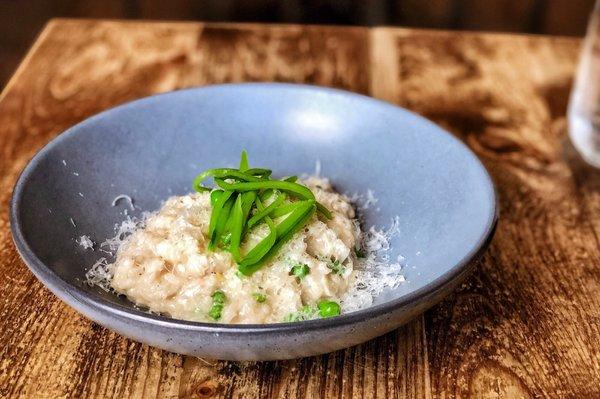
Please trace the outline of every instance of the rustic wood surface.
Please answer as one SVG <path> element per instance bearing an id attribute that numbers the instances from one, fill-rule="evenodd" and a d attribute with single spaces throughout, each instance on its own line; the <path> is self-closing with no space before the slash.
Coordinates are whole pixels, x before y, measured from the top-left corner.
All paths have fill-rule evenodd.
<path id="1" fill-rule="evenodd" d="M 171 397 L 386 398 L 600 398 L 600 176 L 580 161 L 566 141 L 565 108 L 580 44 L 576 39 L 439 32 L 401 29 L 171 23 L 132 23 L 54 20 L 45 29 L 0 97 L 0 336 L 0 397 L 105 397 L 124 398 Z M 10 237 L 7 208 L 15 178 L 35 152 L 66 127 L 110 106 L 150 94 L 209 83 L 258 80 L 314 83 L 367 94 L 410 108 L 442 124 L 467 143 L 485 163 L 497 183 L 502 215 L 495 239 L 475 272 L 455 294 L 405 327 L 363 345 L 327 355 L 293 361 L 254 363 L 221 362 L 175 355 L 128 340 L 89 321 L 59 301 L 34 278 L 18 256 Z"/>

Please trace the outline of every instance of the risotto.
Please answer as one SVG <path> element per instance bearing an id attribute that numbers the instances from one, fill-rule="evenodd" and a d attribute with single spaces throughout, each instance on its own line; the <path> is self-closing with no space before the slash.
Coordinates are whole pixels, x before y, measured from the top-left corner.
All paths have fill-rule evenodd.
<path id="1" fill-rule="evenodd" d="M 329 210 L 332 216 L 329 220 L 314 213 L 304 227 L 282 246 L 278 254 L 249 276 L 240 273 L 230 251 L 208 250 L 208 233 L 211 215 L 211 197 L 207 191 L 169 198 L 160 210 L 147 218 L 144 226 L 129 236 L 118 249 L 115 263 L 111 267 L 112 279 L 110 283 L 115 292 L 128 296 L 131 301 L 154 312 L 166 314 L 179 319 L 228 323 L 269 323 L 310 319 L 338 309 L 342 298 L 355 283 L 357 256 L 356 245 L 361 232 L 354 210 L 346 197 L 335 192 L 326 179 L 310 178 L 301 183 L 312 191 L 317 201 Z M 249 232 L 240 246 L 242 252 L 247 251 L 268 234 L 268 228 L 263 224 Z"/>

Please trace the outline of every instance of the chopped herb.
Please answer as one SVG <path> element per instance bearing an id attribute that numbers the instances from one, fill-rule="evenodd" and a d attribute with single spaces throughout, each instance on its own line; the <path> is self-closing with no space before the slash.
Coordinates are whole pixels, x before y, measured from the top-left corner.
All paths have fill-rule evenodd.
<path id="1" fill-rule="evenodd" d="M 216 321 L 220 319 L 223 308 L 225 303 L 227 299 L 225 294 L 222 291 L 218 290 L 211 295 L 211 297 L 213 300 L 213 304 L 210 309 L 208 313 L 209 317 Z"/>
<path id="2" fill-rule="evenodd" d="M 332 270 L 335 274 L 339 275 L 343 275 L 346 269 L 344 265 L 341 264 L 339 260 L 335 259 L 332 259 L 327 265 L 328 268 Z"/>
<path id="3" fill-rule="evenodd" d="M 359 247 L 355 247 L 354 250 L 355 254 L 357 258 L 364 258 L 366 257 L 366 253 L 363 249 Z"/>
<path id="4" fill-rule="evenodd" d="M 301 280 L 307 275 L 310 273 L 310 267 L 305 264 L 299 263 L 292 267 L 290 271 L 290 275 L 294 275 L 295 276 L 300 280 Z"/>
<path id="5" fill-rule="evenodd" d="M 236 272 L 236 276 L 241 279 L 243 279 L 247 277 L 247 276 L 243 274 L 243 273 L 238 270 Z"/>
<path id="6" fill-rule="evenodd" d="M 283 320 L 285 322 L 295 322 L 308 320 L 313 317 L 314 314 L 316 313 L 317 309 L 313 308 L 308 305 L 304 305 L 301 310 L 293 313 L 291 313 L 285 316 Z"/>
<path id="7" fill-rule="evenodd" d="M 318 302 L 317 306 L 319 310 L 319 315 L 324 318 L 332 317 L 337 316 L 341 313 L 341 309 L 339 304 L 337 302 L 328 300 L 322 300 Z"/>
<path id="8" fill-rule="evenodd" d="M 265 302 L 267 298 L 265 294 L 258 292 L 254 292 L 256 293 L 252 293 L 252 295 L 256 301 L 260 303 L 264 303 Z"/>

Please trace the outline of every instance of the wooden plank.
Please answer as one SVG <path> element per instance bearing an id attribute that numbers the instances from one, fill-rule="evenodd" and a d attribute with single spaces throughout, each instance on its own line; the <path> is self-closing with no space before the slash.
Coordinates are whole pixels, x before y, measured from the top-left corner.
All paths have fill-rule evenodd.
<path id="1" fill-rule="evenodd" d="M 600 258 L 598 236 L 600 226 L 599 199 L 600 175 L 578 161 L 572 151 L 565 156 L 566 125 L 565 110 L 578 51 L 578 42 L 571 39 L 395 30 L 388 30 L 394 39 L 399 66 L 396 85 L 399 89 L 395 101 L 445 126 L 466 142 L 484 162 L 494 177 L 499 192 L 501 217 L 495 240 L 472 278 L 454 295 L 426 315 L 426 328 L 433 397 L 449 398 L 476 397 L 493 398 L 573 397 L 582 398 L 600 397 Z"/>

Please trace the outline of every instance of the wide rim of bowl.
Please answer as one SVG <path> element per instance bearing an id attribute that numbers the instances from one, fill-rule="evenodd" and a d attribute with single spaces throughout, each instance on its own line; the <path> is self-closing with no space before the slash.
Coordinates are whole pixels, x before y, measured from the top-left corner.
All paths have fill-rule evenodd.
<path id="1" fill-rule="evenodd" d="M 455 279 L 467 273 L 491 242 L 498 222 L 498 198 L 493 180 L 477 156 L 461 141 L 433 122 L 413 112 L 390 103 L 361 94 L 333 88 L 303 84 L 263 82 L 265 83 L 229 83 L 194 87 L 157 94 L 134 100 L 109 108 L 76 124 L 57 136 L 36 153 L 23 170 L 15 183 L 10 204 L 10 224 L 14 242 L 19 253 L 33 274 L 51 291 L 72 307 L 71 299 L 91 308 L 143 323 L 149 323 L 158 327 L 184 330 L 194 332 L 221 333 L 225 334 L 248 333 L 299 332 L 303 330 L 314 330 L 345 326 L 391 313 L 394 309 L 406 306 L 441 290 Z M 446 135 L 467 153 L 482 171 L 487 181 L 492 209 L 486 224 L 486 229 L 471 250 L 445 272 L 422 287 L 389 301 L 335 317 L 298 322 L 261 324 L 222 324 L 182 320 L 147 312 L 136 308 L 114 303 L 63 280 L 38 257 L 28 244 L 21 229 L 20 203 L 27 180 L 38 164 L 50 151 L 72 135 L 76 135 L 83 126 L 90 124 L 116 110 L 134 107 L 166 97 L 179 95 L 183 92 L 231 89 L 254 90 L 266 88 L 280 90 L 307 90 L 316 93 L 355 98 L 400 113 L 411 115 L 425 125 L 430 125 L 437 134 Z"/>

